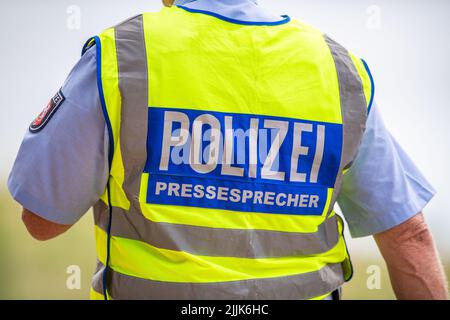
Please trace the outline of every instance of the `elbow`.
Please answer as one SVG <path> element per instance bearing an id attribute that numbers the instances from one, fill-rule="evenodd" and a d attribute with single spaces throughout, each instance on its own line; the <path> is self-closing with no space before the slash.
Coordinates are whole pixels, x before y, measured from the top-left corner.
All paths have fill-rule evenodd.
<path id="1" fill-rule="evenodd" d="M 419 259 L 428 254 L 434 254 L 436 249 L 432 234 L 421 213 L 417 214 L 417 215 L 400 225 L 382 233 L 375 235 L 375 239 L 385 259 L 388 264 L 397 261 L 405 261 L 401 258 L 406 256 L 407 260 L 412 258 L 415 260 Z"/>
<path id="2" fill-rule="evenodd" d="M 63 233 L 68 230 L 72 226 L 58 224 L 54 223 L 42 218 L 30 211 L 24 208 L 22 214 L 22 220 L 28 232 L 35 240 L 42 241 L 47 241 L 55 238 Z"/>
<path id="3" fill-rule="evenodd" d="M 403 225 L 403 229 L 400 227 L 397 234 L 396 241 L 398 245 L 402 245 L 411 246 L 418 249 L 423 248 L 434 247 L 434 241 L 429 227 L 425 221 L 422 213 L 419 213 L 408 221 Z"/>

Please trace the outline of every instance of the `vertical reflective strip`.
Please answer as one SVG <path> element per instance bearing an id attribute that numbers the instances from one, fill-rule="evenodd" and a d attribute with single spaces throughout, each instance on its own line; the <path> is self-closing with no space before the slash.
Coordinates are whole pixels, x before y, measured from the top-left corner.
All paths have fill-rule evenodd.
<path id="1" fill-rule="evenodd" d="M 367 103 L 361 79 L 348 51 L 344 47 L 325 35 L 325 40 L 330 50 L 335 63 L 338 78 L 339 86 L 341 109 L 343 124 L 343 146 L 341 159 L 341 163 L 338 176 L 336 180 L 332 201 L 333 205 L 334 204 L 340 191 L 340 187 L 342 182 L 342 172 L 350 166 L 355 158 L 362 139 L 366 124 L 367 114 Z M 328 214 L 332 212 L 334 206 L 330 206 Z"/>
<path id="2" fill-rule="evenodd" d="M 141 179 L 140 178 L 144 168 L 147 156 L 146 151 L 146 142 L 148 123 L 148 73 L 146 49 L 144 37 L 143 20 L 143 16 L 139 15 L 122 23 L 115 28 L 116 47 L 117 53 L 119 76 L 119 86 L 122 102 L 120 140 L 120 145 L 125 174 L 123 185 L 123 189 L 132 206 L 139 208 L 138 197 Z"/>

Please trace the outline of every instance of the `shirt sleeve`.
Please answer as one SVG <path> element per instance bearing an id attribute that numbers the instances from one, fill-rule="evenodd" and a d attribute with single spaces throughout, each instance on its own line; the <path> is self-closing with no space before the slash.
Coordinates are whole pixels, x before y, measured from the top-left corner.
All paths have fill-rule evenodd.
<path id="1" fill-rule="evenodd" d="M 436 192 L 433 188 L 401 147 L 388 131 L 375 104 L 374 104 L 368 118 L 367 126 L 358 155 L 349 171 L 344 175 L 342 188 L 338 198 L 338 203 L 348 224 L 351 235 L 356 238 L 375 234 L 392 228 L 402 223 L 420 212 L 432 198 Z"/>
<path id="2" fill-rule="evenodd" d="M 8 187 L 13 198 L 24 207 L 45 219 L 56 223 L 70 225 L 78 221 L 99 198 L 103 193 L 107 184 L 108 168 L 107 157 L 108 139 L 106 126 L 102 111 L 97 86 L 96 67 L 96 48 L 92 47 L 86 52 L 70 73 L 61 90 L 65 100 L 56 111 L 42 130 L 36 133 L 27 132 L 20 147 L 19 151 L 8 180 Z"/>

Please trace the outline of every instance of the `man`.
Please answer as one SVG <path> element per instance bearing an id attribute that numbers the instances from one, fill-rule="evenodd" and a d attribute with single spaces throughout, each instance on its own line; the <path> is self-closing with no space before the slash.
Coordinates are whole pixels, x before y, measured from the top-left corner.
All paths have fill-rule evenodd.
<path id="1" fill-rule="evenodd" d="M 338 290 L 353 274 L 342 233 L 343 223 L 333 210 L 334 202 L 339 201 L 353 237 L 373 235 L 387 263 L 394 291 L 399 299 L 448 299 L 446 281 L 432 237 L 421 212 L 434 194 L 433 189 L 387 131 L 373 102 L 374 84 L 367 65 L 327 36 L 305 24 L 268 13 L 251 0 L 177 1 L 164 0 L 166 8 L 160 12 L 134 17 L 87 41 L 80 61 L 47 107 L 31 125 L 22 145 L 9 180 L 9 188 L 14 198 L 24 207 L 23 220 L 32 236 L 39 240 L 48 240 L 65 232 L 94 204 L 98 261 L 90 296 L 95 299 L 338 299 Z"/>

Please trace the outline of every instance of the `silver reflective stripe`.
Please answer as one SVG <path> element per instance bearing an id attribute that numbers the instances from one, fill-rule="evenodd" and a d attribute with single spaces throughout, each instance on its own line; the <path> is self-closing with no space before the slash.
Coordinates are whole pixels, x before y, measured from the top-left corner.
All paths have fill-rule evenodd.
<path id="1" fill-rule="evenodd" d="M 330 264 L 317 271 L 289 276 L 224 282 L 204 283 L 184 283 L 155 281 L 124 275 L 109 268 L 108 274 L 110 281 L 109 292 L 112 298 L 120 300 L 129 299 L 149 299 L 199 300 L 275 300 L 305 300 L 321 296 L 334 291 L 344 283 L 340 264 Z M 92 286 L 96 290 L 96 284 Z"/>
<path id="2" fill-rule="evenodd" d="M 341 109 L 343 125 L 343 144 L 340 169 L 336 180 L 333 194 L 331 204 L 335 203 L 341 187 L 343 170 L 349 168 L 356 156 L 365 130 L 368 108 L 363 86 L 362 81 L 350 56 L 348 51 L 344 47 L 325 35 L 325 40 L 330 50 L 334 60 L 337 72 L 339 84 Z M 334 205 L 330 205 L 329 214 L 331 214 Z"/>
<path id="3" fill-rule="evenodd" d="M 125 171 L 125 176 L 123 187 L 126 195 L 132 206 L 138 207 L 137 198 L 140 186 L 140 177 L 143 171 L 147 156 L 146 151 L 146 140 L 148 125 L 148 74 L 146 48 L 143 27 L 143 16 L 139 15 L 122 23 L 115 28 L 116 46 L 118 63 L 119 81 L 119 85 L 122 101 L 121 118 L 120 141 L 121 153 Z"/>
<path id="4" fill-rule="evenodd" d="M 317 232 L 311 233 L 300 233 L 258 230 L 214 228 L 157 222 L 150 221 L 133 209 L 127 212 L 122 209 L 114 207 L 114 220 L 112 224 L 111 235 L 144 242 L 158 248 L 186 252 L 197 255 L 228 257 L 255 258 L 267 258 L 293 256 L 303 256 L 324 253 L 335 247 L 339 240 L 339 232 L 336 216 L 329 218 L 319 226 Z M 103 209 L 96 216 L 96 224 L 105 231 L 108 222 L 107 207 L 103 204 Z"/>

